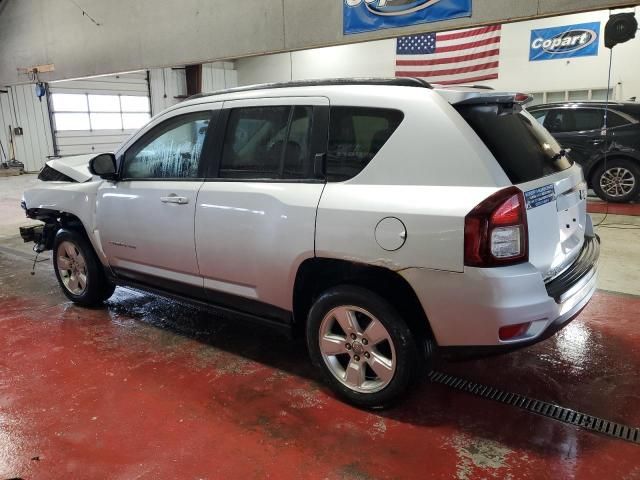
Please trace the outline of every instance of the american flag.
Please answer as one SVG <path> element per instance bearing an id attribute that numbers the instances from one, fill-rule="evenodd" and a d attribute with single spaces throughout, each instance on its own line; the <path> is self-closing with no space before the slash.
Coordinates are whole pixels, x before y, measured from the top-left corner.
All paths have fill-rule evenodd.
<path id="1" fill-rule="evenodd" d="M 437 33 L 431 33 L 399 37 L 397 41 L 396 70 L 396 77 L 418 77 L 423 78 L 431 83 L 446 85 L 478 82 L 498 78 L 501 31 L 501 25 Z"/>

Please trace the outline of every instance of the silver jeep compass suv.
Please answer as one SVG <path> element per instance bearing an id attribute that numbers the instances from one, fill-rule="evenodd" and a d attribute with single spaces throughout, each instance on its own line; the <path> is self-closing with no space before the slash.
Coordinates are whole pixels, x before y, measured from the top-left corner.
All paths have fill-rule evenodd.
<path id="1" fill-rule="evenodd" d="M 387 406 L 405 392 L 426 363 L 434 347 L 461 350 L 515 348 L 547 338 L 577 315 L 595 291 L 599 243 L 586 210 L 586 187 L 581 169 L 570 160 L 551 135 L 522 108 L 526 96 L 477 88 L 439 88 L 415 79 L 306 81 L 241 88 L 193 98 L 160 114 L 112 154 L 51 160 L 41 174 L 42 184 L 24 193 L 24 206 L 29 217 L 43 221 L 43 225 L 21 231 L 25 241 L 36 241 L 36 251 L 52 249 L 55 271 L 65 295 L 83 306 L 105 301 L 118 285 L 159 292 L 229 311 L 305 335 L 311 360 L 323 371 L 330 386 L 346 400 L 363 407 Z"/>

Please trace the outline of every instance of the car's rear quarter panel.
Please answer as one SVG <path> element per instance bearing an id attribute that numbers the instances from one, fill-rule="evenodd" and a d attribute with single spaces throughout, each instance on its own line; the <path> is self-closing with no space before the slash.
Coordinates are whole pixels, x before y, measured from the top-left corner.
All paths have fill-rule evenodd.
<path id="1" fill-rule="evenodd" d="M 338 258 L 382 266 L 395 270 L 416 267 L 463 272 L 464 217 L 475 206 L 498 189 L 511 184 L 487 148 L 452 106 L 436 92 L 428 89 L 399 87 L 372 88 L 342 89 L 330 96 L 331 105 L 371 106 L 398 109 L 404 112 L 404 120 L 388 141 L 360 174 L 348 181 L 327 184 L 319 204 L 316 231 L 316 256 Z M 389 252 L 379 246 L 375 238 L 376 225 L 386 217 L 396 217 L 406 225 L 407 241 L 398 251 Z"/>
<path id="2" fill-rule="evenodd" d="M 452 187 L 365 185 L 346 183 L 327 184 L 318 209 L 316 236 L 316 255 L 320 257 L 338 258 L 385 267 L 396 271 L 411 267 L 419 267 L 463 272 L 464 217 L 472 207 L 494 192 L 496 188 L 486 187 Z M 395 217 L 402 221 L 406 228 L 406 242 L 398 251 L 385 251 L 377 242 L 375 236 L 376 225 L 386 217 Z"/>

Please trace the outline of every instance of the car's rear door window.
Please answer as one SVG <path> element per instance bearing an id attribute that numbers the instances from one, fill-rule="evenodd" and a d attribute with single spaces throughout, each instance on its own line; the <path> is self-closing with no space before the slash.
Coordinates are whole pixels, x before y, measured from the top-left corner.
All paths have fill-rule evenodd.
<path id="1" fill-rule="evenodd" d="M 398 127 L 404 116 L 400 110 L 374 108 L 337 106 L 331 108 L 328 146 L 327 155 L 327 181 L 344 181 L 352 178 L 363 170 L 388 140 Z"/>
<path id="2" fill-rule="evenodd" d="M 604 111 L 600 109 L 585 109 L 563 108 L 561 109 L 554 109 L 546 118 L 545 125 L 551 132 L 558 133 L 575 132 L 597 130 L 602 129 L 604 122 Z"/>
<path id="3" fill-rule="evenodd" d="M 271 179 L 301 179 L 309 176 L 310 158 L 310 143 L 313 113 L 313 106 L 261 106 L 257 107 L 236 108 L 230 111 L 224 143 L 219 177 L 226 178 L 266 180 Z"/>
<path id="4" fill-rule="evenodd" d="M 582 131 L 601 130 L 604 124 L 604 110 L 598 109 L 577 109 L 573 111 L 575 119 L 575 131 Z"/>
<path id="5" fill-rule="evenodd" d="M 509 178 L 515 184 L 522 183 L 538 179 L 551 174 L 568 169 L 572 164 L 560 146 L 547 130 L 538 123 L 529 113 L 516 109 L 509 112 L 496 105 L 468 105 L 457 107 L 458 111 L 474 130 L 490 150 Z"/>

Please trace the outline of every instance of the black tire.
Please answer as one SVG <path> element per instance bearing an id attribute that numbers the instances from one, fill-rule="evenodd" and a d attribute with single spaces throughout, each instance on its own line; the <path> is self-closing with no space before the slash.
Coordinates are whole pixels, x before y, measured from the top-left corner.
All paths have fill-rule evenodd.
<path id="1" fill-rule="evenodd" d="M 632 160 L 621 158 L 615 158 L 608 161 L 605 169 L 604 163 L 600 164 L 595 170 L 591 182 L 593 189 L 599 198 L 608 202 L 619 203 L 624 203 L 636 200 L 640 195 L 640 165 Z M 613 169 L 624 169 L 629 172 L 635 182 L 634 187 L 626 194 L 618 196 L 614 196 L 606 192 L 601 185 L 601 181 L 606 171 L 610 171 Z"/>
<path id="2" fill-rule="evenodd" d="M 55 274 L 64 294 L 73 302 L 86 307 L 94 307 L 100 305 L 114 293 L 115 285 L 108 280 L 103 267 L 85 234 L 72 230 L 60 229 L 56 235 L 53 248 L 53 263 Z M 68 259 L 68 256 L 61 257 L 69 244 L 71 244 L 84 261 L 86 275 L 85 286 L 78 282 L 78 289 L 82 290 L 74 292 L 65 282 L 73 270 L 66 270 L 59 264 Z"/>
<path id="3" fill-rule="evenodd" d="M 416 346 L 416 341 L 407 325 L 392 305 L 380 296 L 366 289 L 356 286 L 345 285 L 332 288 L 323 293 L 314 303 L 309 313 L 306 328 L 307 347 L 313 364 L 322 371 L 328 384 L 337 395 L 354 406 L 371 409 L 389 407 L 405 395 L 417 375 L 422 369 L 423 362 Z M 370 313 L 384 326 L 393 344 L 395 369 L 390 381 L 380 391 L 364 392 L 357 391 L 346 385 L 336 377 L 323 357 L 320 346 L 321 328 L 325 317 L 330 318 L 327 314 L 342 306 L 353 306 Z M 349 340 L 349 336 L 345 333 L 345 337 L 352 345 L 349 351 L 338 355 L 348 367 L 353 360 L 357 341 Z M 368 358 L 373 359 L 374 352 L 373 345 L 363 347 L 362 343 L 357 347 L 372 350 L 363 354 L 368 354 Z M 370 360 L 364 360 L 361 354 L 358 362 L 366 362 L 370 365 Z M 345 365 L 344 370 L 346 375 L 347 368 Z M 367 317 L 363 315 L 364 323 Z M 388 344 L 385 340 L 383 347 Z M 366 366 L 363 371 L 367 372 Z"/>

